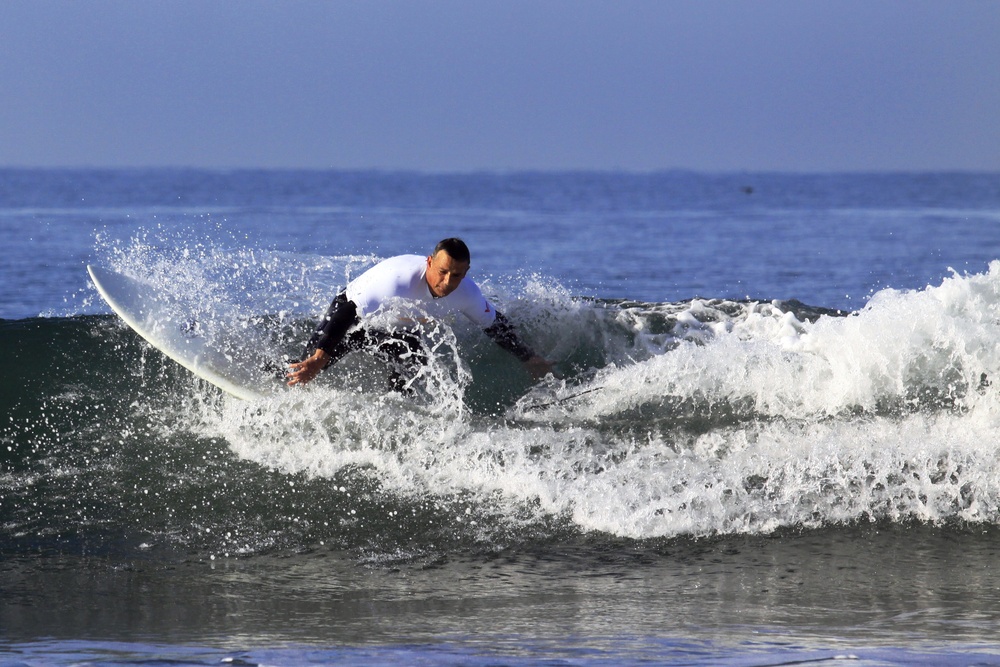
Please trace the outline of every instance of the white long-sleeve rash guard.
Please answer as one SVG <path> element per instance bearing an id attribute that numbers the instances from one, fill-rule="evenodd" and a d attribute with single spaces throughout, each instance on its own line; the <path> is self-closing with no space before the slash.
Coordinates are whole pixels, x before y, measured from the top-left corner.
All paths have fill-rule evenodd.
<path id="1" fill-rule="evenodd" d="M 403 255 L 386 259 L 368 270 L 348 285 L 346 289 L 347 298 L 357 306 L 358 315 L 363 318 L 372 318 L 384 325 L 406 326 L 407 322 L 419 321 L 428 317 L 439 318 L 450 313 L 459 312 L 481 327 L 488 328 L 497 320 L 495 307 L 483 296 L 477 284 L 469 278 L 464 278 L 453 292 L 444 297 L 434 297 L 425 279 L 426 269 L 426 258 L 419 255 Z"/>
<path id="2" fill-rule="evenodd" d="M 430 317 L 438 317 L 459 311 L 482 328 L 491 339 L 521 361 L 526 361 L 535 355 L 531 348 L 521 342 L 509 321 L 482 294 L 475 282 L 467 278 L 463 279 L 455 290 L 445 297 L 437 298 L 432 295 L 425 279 L 426 259 L 418 255 L 405 255 L 386 259 L 359 276 L 333 302 L 308 343 L 306 357 L 317 348 L 324 349 L 334 360 L 345 354 L 348 348 L 341 344 L 350 329 L 361 323 L 363 317 L 376 327 L 390 329 L 411 328 L 414 323 Z"/>

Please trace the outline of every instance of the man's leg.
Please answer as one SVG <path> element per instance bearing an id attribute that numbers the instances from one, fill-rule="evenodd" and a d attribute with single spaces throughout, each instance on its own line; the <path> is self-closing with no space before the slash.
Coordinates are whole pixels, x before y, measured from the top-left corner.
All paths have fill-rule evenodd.
<path id="1" fill-rule="evenodd" d="M 417 375 L 428 359 L 419 337 L 413 333 L 401 332 L 369 331 L 368 336 L 368 343 L 373 346 L 375 355 L 386 362 L 389 366 L 390 380 L 393 390 L 402 393 L 412 393 L 412 389 L 408 385 Z"/>

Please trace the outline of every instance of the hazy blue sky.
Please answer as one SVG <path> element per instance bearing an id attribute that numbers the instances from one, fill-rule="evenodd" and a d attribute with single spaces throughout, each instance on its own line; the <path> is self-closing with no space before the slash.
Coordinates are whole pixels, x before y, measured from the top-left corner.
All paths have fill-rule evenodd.
<path id="1" fill-rule="evenodd" d="M 0 166 L 149 166 L 394 168 L 445 171 L 524 169 L 869 170 L 1000 169 L 1000 0 L 708 0 L 612 1 L 480 0 L 238 1 L 183 0 L 103 1 L 2 0 L 0 12 Z"/>

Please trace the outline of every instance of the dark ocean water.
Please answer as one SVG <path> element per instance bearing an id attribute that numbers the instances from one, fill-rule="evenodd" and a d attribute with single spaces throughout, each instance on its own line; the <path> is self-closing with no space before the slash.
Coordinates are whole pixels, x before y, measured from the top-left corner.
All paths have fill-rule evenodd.
<path id="1" fill-rule="evenodd" d="M 1000 463 L 996 451 L 1000 401 L 1000 174 L 817 175 L 549 174 L 424 175 L 401 173 L 2 170 L 0 174 L 0 350 L 0 664 L 698 664 L 1000 664 Z M 539 352 L 555 361 L 562 377 L 533 384 L 515 361 L 464 322 L 444 322 L 429 335 L 436 351 L 416 400 L 387 392 L 382 367 L 363 357 L 347 359 L 308 388 L 249 403 L 224 395 L 150 348 L 108 310 L 87 280 L 88 262 L 126 273 L 197 309 L 201 322 L 245 332 L 240 341 L 269 359 L 296 354 L 315 319 L 339 288 L 381 257 L 428 250 L 451 234 L 464 237 L 473 251 L 473 276 Z"/>

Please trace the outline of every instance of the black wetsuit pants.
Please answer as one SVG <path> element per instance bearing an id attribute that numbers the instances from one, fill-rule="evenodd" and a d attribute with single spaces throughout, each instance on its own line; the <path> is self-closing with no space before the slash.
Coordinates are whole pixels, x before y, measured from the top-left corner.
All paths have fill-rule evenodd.
<path id="1" fill-rule="evenodd" d="M 369 327 L 357 326 L 360 322 L 355 304 L 347 298 L 345 293 L 340 293 L 332 302 L 325 315 L 316 328 L 306 346 L 303 358 L 308 358 L 318 349 L 323 349 L 330 357 L 327 366 L 337 361 L 350 352 L 365 349 L 388 365 L 393 389 L 406 392 L 407 385 L 427 362 L 427 357 L 420 339 L 416 334 L 408 331 L 389 331 Z"/>

